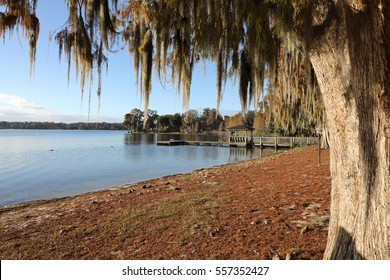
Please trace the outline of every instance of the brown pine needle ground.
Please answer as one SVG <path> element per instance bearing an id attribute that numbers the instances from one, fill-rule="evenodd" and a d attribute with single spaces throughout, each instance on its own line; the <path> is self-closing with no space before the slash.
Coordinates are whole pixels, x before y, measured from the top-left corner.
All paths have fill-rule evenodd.
<path id="1" fill-rule="evenodd" d="M 265 158 L 200 170 L 187 174 L 171 176 L 127 186 L 55 200 L 37 202 L 11 207 L 0 208 L 0 259 L 269 259 L 275 257 L 297 259 L 321 259 L 326 244 L 330 197 L 329 151 L 322 151 L 321 166 L 317 165 L 318 150 L 314 147 L 305 147 Z"/>

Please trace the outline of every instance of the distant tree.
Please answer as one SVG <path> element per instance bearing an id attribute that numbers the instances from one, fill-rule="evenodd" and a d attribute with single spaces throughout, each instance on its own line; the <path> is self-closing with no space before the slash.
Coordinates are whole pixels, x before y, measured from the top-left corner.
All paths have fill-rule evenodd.
<path id="1" fill-rule="evenodd" d="M 133 123 L 134 115 L 133 115 L 129 113 L 128 113 L 124 116 L 124 120 L 123 124 L 127 129 L 129 132 L 133 130 Z"/>
<path id="2" fill-rule="evenodd" d="M 182 115 L 178 113 L 176 113 L 172 116 L 171 116 L 169 120 L 170 124 L 171 127 L 173 131 L 180 131 L 183 122 L 182 121 Z"/>
<path id="3" fill-rule="evenodd" d="M 164 131 L 169 131 L 170 127 L 170 115 L 162 115 L 158 117 L 158 129 L 161 131 L 166 132 Z"/>
<path id="4" fill-rule="evenodd" d="M 199 129 L 199 114 L 197 110 L 191 109 L 186 112 L 183 115 L 182 131 L 186 133 L 197 133 Z"/>
<path id="5" fill-rule="evenodd" d="M 143 123 L 144 113 L 140 110 L 137 108 L 133 108 L 130 113 L 126 114 L 124 118 L 124 126 L 128 128 L 127 129 L 132 131 L 134 132 L 138 132 L 142 131 L 143 127 Z"/>
<path id="6" fill-rule="evenodd" d="M 197 119 L 195 122 L 195 125 L 193 129 L 192 133 L 199 133 L 200 131 L 199 125 L 200 127 L 199 122 Z"/>
<path id="7" fill-rule="evenodd" d="M 152 110 L 148 109 L 147 118 L 146 123 L 144 120 L 144 129 L 147 131 L 155 131 L 157 128 L 158 119 L 159 115 L 158 115 L 156 110 Z"/>
<path id="8" fill-rule="evenodd" d="M 202 116 L 200 117 L 201 121 L 200 130 L 208 132 L 216 131 L 219 129 L 220 123 L 224 121 L 223 120 L 222 115 L 218 114 L 216 109 L 205 108 L 204 110 L 203 108 Z"/>
<path id="9" fill-rule="evenodd" d="M 253 110 L 250 110 L 246 112 L 243 119 L 244 124 L 250 127 L 253 127 L 254 123 L 254 119 L 255 113 Z"/>

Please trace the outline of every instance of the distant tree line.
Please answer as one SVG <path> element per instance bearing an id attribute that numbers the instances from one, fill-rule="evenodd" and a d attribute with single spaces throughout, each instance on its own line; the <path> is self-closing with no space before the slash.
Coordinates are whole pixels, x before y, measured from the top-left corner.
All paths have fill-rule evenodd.
<path id="1" fill-rule="evenodd" d="M 127 128 L 121 123 L 109 123 L 105 122 L 97 123 L 87 123 L 83 122 L 73 123 L 68 124 L 68 123 L 41 122 L 12 122 L 0 121 L 0 129 L 50 129 L 73 130 L 124 130 Z"/>
<path id="2" fill-rule="evenodd" d="M 135 107 L 129 113 L 124 116 L 124 125 L 129 131 L 136 132 L 174 132 L 191 133 L 189 134 L 215 132 L 220 131 L 224 129 L 224 124 L 223 117 L 214 109 L 206 108 L 200 113 L 196 110 L 190 110 L 182 114 L 177 113 L 173 114 L 158 115 L 157 111 L 153 110 L 148 110 L 147 118 L 145 121 L 144 112 Z"/>
<path id="3" fill-rule="evenodd" d="M 148 110 L 148 116 L 145 122 L 144 112 L 134 107 L 129 113 L 125 115 L 123 123 L 109 123 L 105 122 L 97 123 L 96 122 L 90 123 L 83 122 L 73 123 L 37 122 L 33 121 L 27 122 L 14 122 L 0 121 L 0 129 L 51 129 L 74 130 L 129 130 L 133 132 L 178 132 L 190 134 L 219 132 L 228 127 L 244 124 L 255 128 L 255 135 L 265 136 L 270 135 L 299 136 L 308 136 L 313 134 L 315 129 L 312 123 L 302 121 L 302 125 L 293 129 L 284 129 L 281 124 L 277 123 L 267 111 L 247 111 L 246 114 L 239 113 L 233 116 L 223 118 L 215 109 L 205 108 L 201 113 L 196 110 L 190 110 L 182 114 L 178 113 L 172 114 L 159 115 L 156 110 Z"/>
<path id="4" fill-rule="evenodd" d="M 192 109 L 182 114 L 178 113 L 172 114 L 159 115 L 156 110 L 148 110 L 147 119 L 145 120 L 145 113 L 136 107 L 124 116 L 123 126 L 131 132 L 177 132 L 189 134 L 206 133 L 213 133 L 222 131 L 226 128 L 241 125 L 245 125 L 254 128 L 254 135 L 261 136 L 309 136 L 314 135 L 315 131 L 314 124 L 302 118 L 296 127 L 287 124 L 283 124 L 275 119 L 266 106 L 264 109 L 256 111 L 248 110 L 245 114 L 239 113 L 235 115 L 222 117 L 215 109 L 206 108 L 201 112 Z"/>

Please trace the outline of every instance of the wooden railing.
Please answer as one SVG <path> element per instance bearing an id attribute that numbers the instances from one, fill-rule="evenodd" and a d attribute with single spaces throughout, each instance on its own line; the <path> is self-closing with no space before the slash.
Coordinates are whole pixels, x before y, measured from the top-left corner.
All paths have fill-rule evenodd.
<path id="1" fill-rule="evenodd" d="M 242 143 L 240 144 L 244 143 L 245 144 L 249 142 L 247 137 L 243 136 L 231 136 L 230 139 L 230 143 Z"/>
<path id="2" fill-rule="evenodd" d="M 309 145 L 318 144 L 318 138 L 314 137 L 254 137 L 252 138 L 253 144 L 256 146 L 269 147 L 287 147 L 291 148 L 295 146 L 302 146 Z"/>

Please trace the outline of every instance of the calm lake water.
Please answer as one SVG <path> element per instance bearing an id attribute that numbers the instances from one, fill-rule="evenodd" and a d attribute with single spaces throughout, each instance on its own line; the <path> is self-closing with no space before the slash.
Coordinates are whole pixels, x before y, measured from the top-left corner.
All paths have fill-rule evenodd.
<path id="1" fill-rule="evenodd" d="M 0 206 L 9 205 L 32 200 L 55 198 L 78 194 L 141 181 L 173 174 L 188 172 L 198 169 L 255 158 L 266 154 L 273 153 L 273 150 L 260 152 L 260 149 L 252 149 L 200 146 L 180 146 L 168 147 L 155 145 L 157 140 L 181 139 L 192 140 L 218 140 L 218 136 L 195 136 L 179 135 L 139 134 L 129 135 L 124 131 L 81 131 L 59 130 L 0 130 Z"/>

